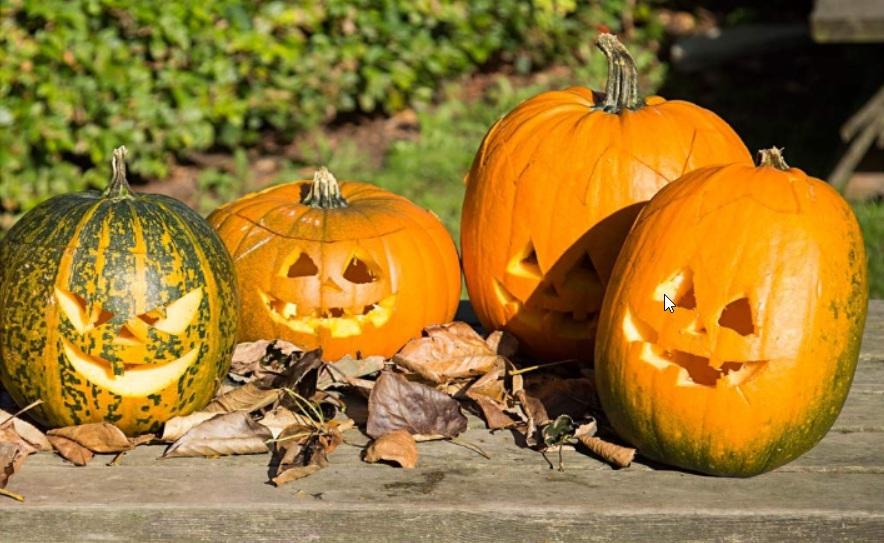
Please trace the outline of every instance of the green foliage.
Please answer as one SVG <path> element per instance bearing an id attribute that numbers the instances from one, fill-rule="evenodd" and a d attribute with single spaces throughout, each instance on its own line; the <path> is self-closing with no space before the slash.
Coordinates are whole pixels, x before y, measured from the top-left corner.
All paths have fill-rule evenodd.
<path id="1" fill-rule="evenodd" d="M 585 62 L 598 27 L 620 28 L 619 14 L 626 1 L 589 2 L 541 0 L 308 0 L 297 2 L 257 0 L 154 0 L 131 2 L 124 0 L 6 0 L 0 3 L 0 178 L 0 201 L 6 210 L 23 210 L 56 193 L 102 185 L 108 177 L 107 157 L 115 146 L 126 143 L 132 150 L 132 177 L 164 178 L 173 160 L 189 151 L 231 149 L 252 146 L 267 132 L 288 137 L 340 113 L 352 111 L 393 111 L 432 99 L 441 80 L 501 61 L 525 72 L 550 61 Z M 214 187 L 224 182 L 208 173 L 200 182 Z"/>
<path id="2" fill-rule="evenodd" d="M 854 209 L 863 232 L 868 260 L 869 272 L 869 298 L 884 299 L 884 203 L 867 202 L 854 204 Z"/>

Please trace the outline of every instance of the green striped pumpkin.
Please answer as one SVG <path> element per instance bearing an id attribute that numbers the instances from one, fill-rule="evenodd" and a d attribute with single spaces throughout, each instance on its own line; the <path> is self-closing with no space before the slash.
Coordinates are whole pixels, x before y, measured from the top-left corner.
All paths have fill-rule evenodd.
<path id="1" fill-rule="evenodd" d="M 114 177 L 104 193 L 93 191 L 54 197 L 25 214 L 0 243 L 0 380 L 19 405 L 43 400 L 30 414 L 51 427 L 108 420 L 130 435 L 153 430 L 170 417 L 201 409 L 212 397 L 229 366 L 235 338 L 238 302 L 233 266 L 226 249 L 210 226 L 185 204 L 166 196 L 132 193 L 125 178 L 124 147 L 114 151 Z"/>

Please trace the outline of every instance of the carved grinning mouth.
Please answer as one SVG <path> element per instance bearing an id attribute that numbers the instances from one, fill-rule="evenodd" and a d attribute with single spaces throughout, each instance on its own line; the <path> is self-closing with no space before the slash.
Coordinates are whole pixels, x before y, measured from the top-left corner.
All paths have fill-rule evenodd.
<path id="1" fill-rule="evenodd" d="M 396 295 L 392 294 L 372 304 L 352 307 L 331 307 L 323 309 L 316 308 L 308 309 L 299 307 L 297 303 L 281 300 L 268 293 L 259 291 L 260 296 L 267 307 L 273 320 L 282 324 L 297 332 L 316 335 L 320 329 L 330 330 L 332 337 L 348 337 L 361 334 L 365 326 L 371 325 L 377 328 L 387 323 L 392 313 L 392 309 L 395 303 Z"/>
<path id="2" fill-rule="evenodd" d="M 163 389 L 178 380 L 197 358 L 199 353 L 199 347 L 193 349 L 181 357 L 166 363 L 158 365 L 134 364 L 124 364 L 125 370 L 122 375 L 114 375 L 111 365 L 107 360 L 86 354 L 66 339 L 62 339 L 62 345 L 65 356 L 77 372 L 93 383 L 112 392 L 121 396 L 145 396 Z"/>
<path id="3" fill-rule="evenodd" d="M 674 349 L 668 349 L 658 345 L 658 334 L 648 325 L 637 318 L 627 308 L 623 323 L 623 331 L 627 341 L 641 344 L 641 350 L 639 356 L 641 360 L 661 370 L 673 367 L 678 367 L 677 386 L 701 386 L 714 388 L 722 384 L 736 386 L 746 382 L 767 364 L 768 360 L 746 361 L 724 361 L 717 365 L 713 365 L 709 357 Z"/>

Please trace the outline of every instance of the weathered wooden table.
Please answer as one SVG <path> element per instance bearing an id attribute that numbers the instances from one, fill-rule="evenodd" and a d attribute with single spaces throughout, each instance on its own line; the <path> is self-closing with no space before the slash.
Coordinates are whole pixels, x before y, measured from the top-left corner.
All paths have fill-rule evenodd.
<path id="1" fill-rule="evenodd" d="M 872 302 L 855 382 L 842 414 L 829 434 L 816 448 L 792 464 L 753 479 L 739 480 L 701 476 L 644 464 L 641 460 L 628 469 L 617 471 L 578 452 L 565 452 L 565 472 L 551 470 L 539 454 L 516 447 L 510 433 L 489 434 L 475 418 L 465 438 L 491 453 L 490 461 L 449 442 L 421 443 L 419 467 L 410 471 L 360 462 L 358 448 L 344 445 L 331 456 L 331 466 L 312 476 L 277 489 L 265 483 L 269 456 L 157 460 L 161 447 L 142 447 L 126 456 L 120 466 L 108 467 L 98 458 L 85 468 L 76 468 L 47 453 L 31 457 L 9 486 L 27 497 L 26 504 L 0 500 L 0 540 L 21 543 L 32 541 L 340 541 L 582 541 L 586 540 L 651 541 L 722 540 L 733 541 L 884 541 L 884 301 Z M 348 439 L 364 443 L 365 438 L 353 431 Z"/>

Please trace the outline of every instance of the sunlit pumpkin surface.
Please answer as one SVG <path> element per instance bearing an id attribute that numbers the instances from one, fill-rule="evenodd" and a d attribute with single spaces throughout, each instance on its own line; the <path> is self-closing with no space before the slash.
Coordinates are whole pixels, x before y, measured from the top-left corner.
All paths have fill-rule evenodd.
<path id="1" fill-rule="evenodd" d="M 603 407 L 614 428 L 646 456 L 681 467 L 713 474 L 746 476 L 772 469 L 799 456 L 820 440 L 837 417 L 850 386 L 856 364 L 867 303 L 866 266 L 862 236 L 850 208 L 830 186 L 795 169 L 732 165 L 697 170 L 663 189 L 642 212 L 626 240 L 605 300 L 596 350 L 596 378 Z M 673 314 L 662 310 L 664 293 L 677 304 Z"/>
<path id="2" fill-rule="evenodd" d="M 464 273 L 471 301 L 482 324 L 489 329 L 505 329 L 515 334 L 531 353 L 549 359 L 573 358 L 590 359 L 604 291 L 623 240 L 642 205 L 662 187 L 690 170 L 708 165 L 741 161 L 751 165 L 751 156 L 735 132 L 714 113 L 687 102 L 651 97 L 644 100 L 608 99 L 586 88 L 572 88 L 562 91 L 546 92 L 526 101 L 495 124 L 485 136 L 468 176 L 461 231 Z M 635 86 L 634 73 L 621 75 L 624 86 Z M 624 50 L 615 52 L 623 62 L 633 63 Z M 618 75 L 609 73 L 609 88 Z"/>
<path id="3" fill-rule="evenodd" d="M 240 336 L 243 341 L 284 338 L 304 348 L 322 347 L 327 360 L 336 360 L 346 354 L 391 355 L 428 325 L 447 322 L 455 316 L 460 293 L 460 270 L 453 242 L 439 219 L 403 198 L 366 183 L 338 182 L 324 169 L 314 181 L 295 181 L 246 196 L 213 212 L 208 219 L 217 230 L 233 256 L 238 275 L 242 300 Z M 337 200 L 309 206 L 304 202 L 313 186 L 320 181 L 334 187 Z"/>
<path id="4" fill-rule="evenodd" d="M 43 203 L 23 217 L 2 241 L 3 281 L 0 291 L 0 380 L 19 405 L 44 400 L 31 414 L 52 427 L 109 420 L 129 434 L 152 430 L 168 418 L 201 408 L 210 400 L 228 368 L 235 335 L 237 301 L 232 263 L 218 237 L 205 221 L 183 204 L 165 196 L 133 194 L 126 187 L 109 195 L 91 192 L 60 196 Z"/>

